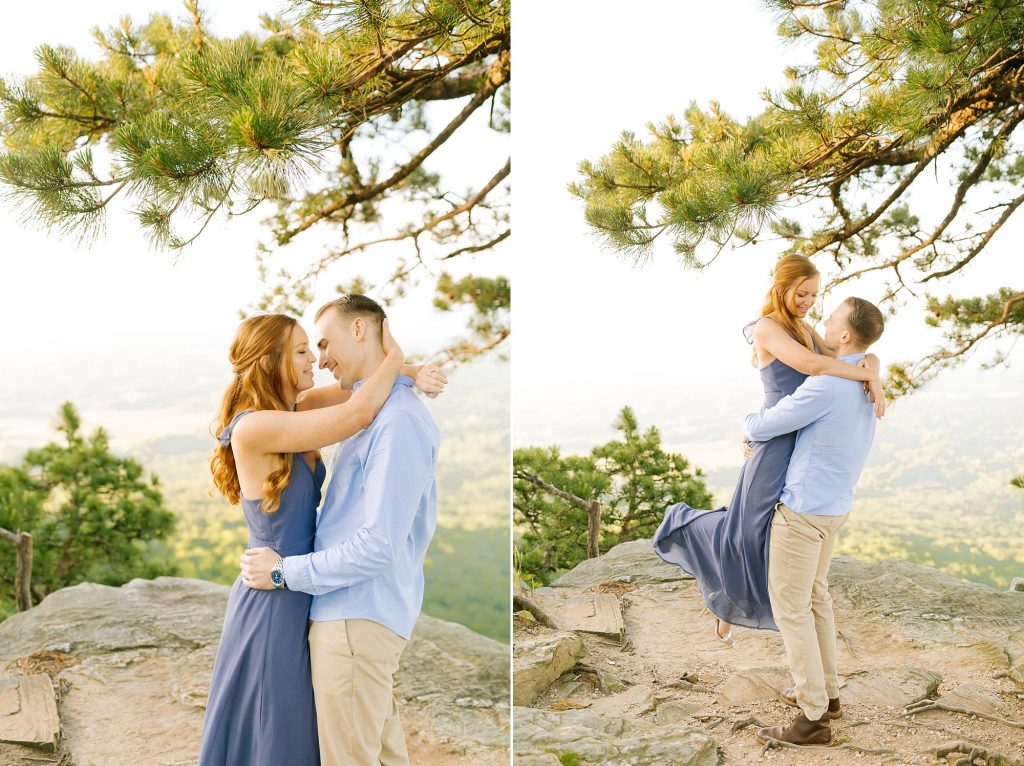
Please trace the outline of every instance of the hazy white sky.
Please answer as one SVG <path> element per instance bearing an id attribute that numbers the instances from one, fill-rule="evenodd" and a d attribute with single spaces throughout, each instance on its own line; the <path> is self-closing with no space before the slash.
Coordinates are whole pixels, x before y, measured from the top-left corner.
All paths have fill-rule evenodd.
<path id="1" fill-rule="evenodd" d="M 778 250 L 774 243 L 725 253 L 703 274 L 683 269 L 666 241 L 650 265 L 640 270 L 601 250 L 583 222 L 582 205 L 566 191 L 580 161 L 605 155 L 623 129 L 645 134 L 645 124 L 682 113 L 693 100 L 704 107 L 713 99 L 738 120 L 762 111 L 762 89 L 781 85 L 783 68 L 807 56 L 797 48 L 785 47 L 775 35 L 776 23 L 757 0 L 728 0 L 696 4 L 639 0 L 629 3 L 567 1 L 555 3 L 519 3 L 514 7 L 517 41 L 514 150 L 517 166 L 516 188 L 515 347 L 513 370 L 514 445 L 559 443 L 576 451 L 610 437 L 613 415 L 624 403 L 637 407 L 643 424 L 665 426 L 670 417 L 679 430 L 711 413 L 739 419 L 760 403 L 760 385 L 739 329 L 758 312 Z M 961 295 L 982 294 L 1009 283 L 1024 284 L 1024 272 L 1018 252 L 1024 225 L 1019 219 L 996 237 L 985 256 L 941 288 Z M 885 363 L 920 356 L 940 340 L 923 324 L 921 311 L 910 306 L 889 323 L 886 336 L 874 348 Z M 1018 366 L 987 372 L 986 388 L 1022 386 L 1021 347 L 1012 357 Z M 880 284 L 862 280 L 828 302 L 826 313 L 847 293 L 878 299 Z M 947 379 L 967 386 L 991 352 L 985 352 Z M 690 455 L 704 464 L 719 462 L 718 450 Z"/>
<path id="2" fill-rule="evenodd" d="M 197 241 L 178 256 L 153 250 L 124 208 L 108 216 L 107 233 L 89 247 L 23 224 L 11 202 L 0 198 L 0 360 L 0 439 L 24 437 L 27 429 L 47 428 L 34 412 L 29 419 L 17 420 L 17 402 L 45 398 L 49 418 L 65 398 L 100 403 L 107 388 L 122 401 L 165 396 L 163 415 L 129 416 L 112 421 L 109 411 L 84 412 L 87 427 L 104 422 L 118 435 L 139 437 L 142 433 L 188 431 L 207 422 L 213 404 L 176 408 L 173 395 L 176 385 L 191 390 L 199 383 L 208 391 L 207 402 L 215 402 L 227 380 L 226 351 L 239 320 L 238 312 L 262 295 L 254 257 L 256 244 L 265 234 L 260 210 L 230 221 L 217 218 Z M 0 28 L 0 71 L 5 77 L 35 72 L 34 48 L 43 43 L 67 45 L 92 58 L 100 56 L 89 29 L 116 24 L 122 14 L 144 22 L 152 12 L 166 12 L 179 19 L 186 13 L 181 0 L 107 0 L 91 3 L 57 0 L 41 4 L 17 4 L 5 9 L 5 22 Z M 483 183 L 500 167 L 510 139 L 487 129 L 485 113 L 462 130 L 471 134 L 439 151 L 432 160 L 457 192 Z M 389 310 L 396 335 L 408 353 L 427 354 L 462 333 L 466 314 L 443 315 L 429 307 L 434 281 L 428 275 L 423 286 Z M 258 16 L 287 6 L 279 0 L 209 0 L 203 3 L 213 35 L 228 36 L 259 29 Z M 373 279 L 392 273 L 395 253 L 410 251 L 400 247 L 359 256 L 332 268 L 321 281 L 312 307 L 334 295 L 334 285 L 360 275 Z M 317 226 L 286 249 L 283 263 L 294 273 L 321 255 L 334 235 Z M 502 253 L 452 261 L 450 273 L 509 273 L 508 243 Z M 311 315 L 302 321 L 312 331 Z M 462 105 L 443 105 L 445 111 Z"/>

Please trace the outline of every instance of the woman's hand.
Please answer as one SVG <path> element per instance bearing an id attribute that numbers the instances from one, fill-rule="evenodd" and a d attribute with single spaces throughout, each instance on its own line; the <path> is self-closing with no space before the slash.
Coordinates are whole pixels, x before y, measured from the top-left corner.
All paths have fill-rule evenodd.
<path id="1" fill-rule="evenodd" d="M 448 380 L 442 371 L 435 365 L 431 364 L 427 364 L 421 368 L 415 379 L 415 384 L 428 398 L 436 398 L 439 394 L 443 392 Z"/>
<path id="2" fill-rule="evenodd" d="M 881 369 L 879 357 L 872 353 L 867 353 L 861 360 L 858 365 L 873 372 L 876 375 L 880 375 Z"/>
<path id="3" fill-rule="evenodd" d="M 389 321 L 385 318 L 382 324 L 382 345 L 384 353 L 388 356 L 399 356 L 405 359 L 401 348 L 390 332 Z"/>
<path id="4" fill-rule="evenodd" d="M 875 411 L 876 415 L 879 419 L 884 416 L 885 408 L 885 397 L 880 376 L 880 360 L 875 354 L 866 354 L 857 365 L 869 371 L 874 374 L 872 379 L 864 382 L 863 386 L 871 401 L 875 406 Z"/>
<path id="5" fill-rule="evenodd" d="M 880 419 L 883 417 L 886 408 L 884 391 L 880 377 L 876 374 L 868 381 L 863 384 L 874 407 L 876 417 Z"/>

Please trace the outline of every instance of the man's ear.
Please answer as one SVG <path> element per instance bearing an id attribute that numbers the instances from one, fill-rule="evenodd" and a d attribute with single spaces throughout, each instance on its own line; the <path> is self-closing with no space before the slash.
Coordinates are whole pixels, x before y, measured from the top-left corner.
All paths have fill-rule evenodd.
<path id="1" fill-rule="evenodd" d="M 356 342 L 357 341 L 362 341 L 366 334 L 366 321 L 361 317 L 357 316 L 353 321 L 352 325 Z"/>

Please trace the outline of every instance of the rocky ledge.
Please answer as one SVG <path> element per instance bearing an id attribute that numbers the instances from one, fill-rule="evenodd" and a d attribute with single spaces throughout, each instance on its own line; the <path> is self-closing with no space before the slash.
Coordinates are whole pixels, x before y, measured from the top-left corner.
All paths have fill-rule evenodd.
<path id="1" fill-rule="evenodd" d="M 585 562 L 549 586 L 527 594 L 536 612 L 553 623 L 544 627 L 530 612 L 517 612 L 514 622 L 514 763 L 518 766 L 709 766 L 777 761 L 786 765 L 875 763 L 1024 766 L 1024 591 L 1000 592 L 896 559 L 869 564 L 840 556 L 834 561 L 829 579 L 836 612 L 843 716 L 833 723 L 832 747 L 777 750 L 760 744 L 753 735 L 757 727 L 788 721 L 797 711 L 781 702 L 779 692 L 791 683 L 780 635 L 776 632 L 735 629 L 736 645 L 730 648 L 714 639 L 714 618 L 701 613 L 703 605 L 694 581 L 676 567 L 662 563 L 647 541 L 634 541 Z"/>
<path id="2" fill-rule="evenodd" d="M 196 580 L 161 578 L 150 581 L 137 579 L 119 588 L 85 583 L 55 592 L 37 606 L 0 624 L 0 766 L 29 763 L 86 766 L 182 766 L 195 764 L 205 704 L 228 593 L 227 587 Z M 497 766 L 509 763 L 508 646 L 454 624 L 422 615 L 403 657 L 396 692 L 402 711 L 413 761 L 424 766 Z"/>

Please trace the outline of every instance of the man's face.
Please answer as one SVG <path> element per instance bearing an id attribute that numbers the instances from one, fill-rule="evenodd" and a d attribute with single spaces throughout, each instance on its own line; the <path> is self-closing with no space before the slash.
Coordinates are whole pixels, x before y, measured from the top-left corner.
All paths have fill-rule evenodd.
<path id="1" fill-rule="evenodd" d="M 361 357 L 359 347 L 355 335 L 354 320 L 334 310 L 328 310 L 317 321 L 315 325 L 318 338 L 319 362 L 319 369 L 328 369 L 336 380 L 349 387 L 354 382 L 353 375 Z"/>
<path id="2" fill-rule="evenodd" d="M 848 322 L 852 307 L 845 301 L 839 305 L 825 321 L 825 342 L 831 348 L 836 348 L 851 341 L 852 335 Z"/>

